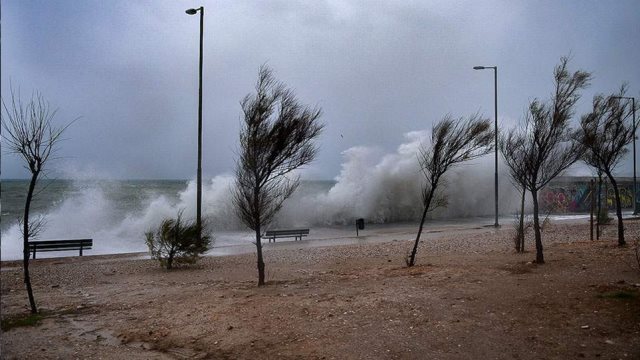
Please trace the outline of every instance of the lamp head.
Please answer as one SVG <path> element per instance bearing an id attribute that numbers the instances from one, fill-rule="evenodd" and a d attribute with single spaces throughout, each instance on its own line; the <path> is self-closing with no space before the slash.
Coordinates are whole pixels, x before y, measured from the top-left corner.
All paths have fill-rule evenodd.
<path id="1" fill-rule="evenodd" d="M 198 13 L 196 12 L 199 10 L 195 9 L 191 8 L 193 9 L 189 9 L 185 11 L 186 13 L 190 15 L 194 15 Z"/>
<path id="2" fill-rule="evenodd" d="M 480 70 L 485 69 L 485 66 L 474 66 L 473 69 L 476 70 Z"/>

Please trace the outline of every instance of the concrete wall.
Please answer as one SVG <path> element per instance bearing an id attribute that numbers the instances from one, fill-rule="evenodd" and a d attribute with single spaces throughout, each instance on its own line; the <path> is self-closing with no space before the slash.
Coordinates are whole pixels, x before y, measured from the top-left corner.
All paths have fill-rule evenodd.
<path id="1" fill-rule="evenodd" d="M 540 192 L 539 199 L 542 209 L 556 213 L 589 212 L 593 193 L 593 200 L 597 202 L 597 195 L 598 191 L 597 182 L 597 178 L 581 177 L 558 177 Z M 615 178 L 618 185 L 623 209 L 633 209 L 633 178 Z M 602 188 L 602 207 L 606 206 L 611 210 L 615 210 L 615 197 L 613 188 L 608 181 L 604 181 Z M 592 190 L 590 181 L 594 179 L 594 186 Z M 639 202 L 638 195 L 635 202 Z"/>

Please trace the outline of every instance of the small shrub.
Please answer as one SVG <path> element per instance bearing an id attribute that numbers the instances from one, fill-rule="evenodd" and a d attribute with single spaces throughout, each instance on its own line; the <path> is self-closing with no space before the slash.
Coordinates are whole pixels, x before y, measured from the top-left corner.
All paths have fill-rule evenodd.
<path id="1" fill-rule="evenodd" d="M 634 245 L 635 257 L 637 265 L 637 270 L 640 271 L 640 239 L 636 239 Z"/>
<path id="2" fill-rule="evenodd" d="M 599 224 L 604 225 L 610 224 L 612 222 L 613 218 L 609 216 L 608 211 L 607 209 L 603 208 L 601 212 L 597 215 L 597 222 L 598 220 Z"/>
<path id="3" fill-rule="evenodd" d="M 182 217 L 182 211 L 180 211 L 175 219 L 170 218 L 163 220 L 159 227 L 155 231 L 151 230 L 145 234 L 146 238 L 146 243 L 153 259 L 157 259 L 162 267 L 168 269 L 172 269 L 174 265 L 195 263 L 200 255 L 205 253 L 211 247 L 211 238 L 208 233 L 206 224 L 203 221 L 202 228 L 202 235 L 199 241 L 198 234 L 197 224 L 195 220 L 184 221 Z"/>
<path id="4" fill-rule="evenodd" d="M 25 316 L 20 315 L 3 319 L 2 319 L 0 328 L 4 331 L 8 331 L 11 329 L 18 327 L 31 326 L 35 326 L 40 325 L 41 321 L 44 317 L 40 314 L 29 314 Z"/>
<path id="5" fill-rule="evenodd" d="M 411 252 L 409 252 L 405 255 L 404 259 L 407 267 L 411 267 L 412 266 L 411 263 Z"/>
<path id="6" fill-rule="evenodd" d="M 524 227 L 520 228 L 520 214 L 518 211 L 514 216 L 513 228 L 515 232 L 513 239 L 516 251 L 519 252 L 525 252 L 524 241 L 529 231 L 533 226 L 533 214 L 525 214 L 523 221 L 523 226 Z M 543 228 L 546 223 L 547 216 L 543 222 L 541 230 L 545 230 Z"/>
<path id="7" fill-rule="evenodd" d="M 597 296 L 600 298 L 623 299 L 633 299 L 638 295 L 634 292 L 622 290 L 616 290 L 618 291 L 613 291 L 604 293 Z"/>

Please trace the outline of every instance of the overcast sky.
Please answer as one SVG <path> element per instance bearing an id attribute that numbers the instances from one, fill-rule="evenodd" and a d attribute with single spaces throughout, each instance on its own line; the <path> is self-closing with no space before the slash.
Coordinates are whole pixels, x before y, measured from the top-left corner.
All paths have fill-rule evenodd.
<path id="1" fill-rule="evenodd" d="M 490 70 L 473 71 L 473 65 L 498 65 L 499 121 L 507 127 L 521 119 L 529 100 L 548 97 L 552 89 L 552 71 L 562 55 L 572 54 L 571 68 L 592 71 L 595 78 L 579 104 L 578 114 L 588 110 L 594 93 L 616 91 L 623 82 L 629 82 L 630 96 L 640 96 L 640 1 L 405 1 L 361 1 L 315 0 L 249 1 L 227 0 L 205 1 L 103 1 L 2 0 L 1 96 L 8 96 L 10 83 L 26 97 L 36 88 L 59 110 L 56 118 L 59 125 L 80 117 L 66 132 L 56 165 L 64 177 L 153 178 L 194 179 L 196 166 L 199 16 L 188 16 L 185 9 L 205 5 L 204 55 L 203 172 L 206 177 L 232 172 L 240 122 L 240 99 L 253 90 L 259 66 L 265 62 L 274 69 L 277 78 L 296 90 L 301 102 L 322 107 L 326 129 L 320 139 L 320 154 L 304 175 L 327 180 L 338 175 L 343 151 L 356 145 L 375 146 L 387 152 L 395 151 L 409 131 L 427 129 L 447 112 L 459 117 L 479 111 L 493 118 L 493 75 Z M 2 151 L 2 178 L 25 177 L 20 160 Z M 630 174 L 631 160 L 627 158 L 621 173 Z"/>

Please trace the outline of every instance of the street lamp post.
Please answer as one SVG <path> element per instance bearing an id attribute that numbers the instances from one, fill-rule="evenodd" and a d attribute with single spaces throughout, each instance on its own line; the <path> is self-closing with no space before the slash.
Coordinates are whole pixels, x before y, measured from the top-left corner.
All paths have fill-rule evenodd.
<path id="1" fill-rule="evenodd" d="M 198 239 L 201 239 L 202 223 L 202 216 L 201 212 L 202 204 L 202 171 L 201 167 L 202 157 L 202 85 L 203 63 L 203 29 L 204 9 L 203 5 L 199 8 L 186 10 L 187 15 L 195 15 L 199 10 L 200 14 L 200 32 L 199 55 L 199 93 L 198 116 L 198 149 L 197 172 L 197 200 L 196 219 L 196 223 L 198 234 Z"/>
<path id="2" fill-rule="evenodd" d="M 636 178 L 636 116 L 635 97 L 622 97 L 616 96 L 612 98 L 621 99 L 632 100 L 633 126 L 634 131 L 633 136 L 633 189 L 634 207 L 633 205 L 634 210 L 633 215 L 637 215 L 638 211 L 636 193 L 637 189 Z"/>
<path id="3" fill-rule="evenodd" d="M 497 119 L 498 121 L 497 92 L 497 66 L 476 66 L 472 68 L 475 70 L 494 69 L 494 117 L 495 153 L 495 213 L 495 222 L 494 226 L 499 228 L 498 215 L 499 210 L 498 207 L 498 126 Z"/>

